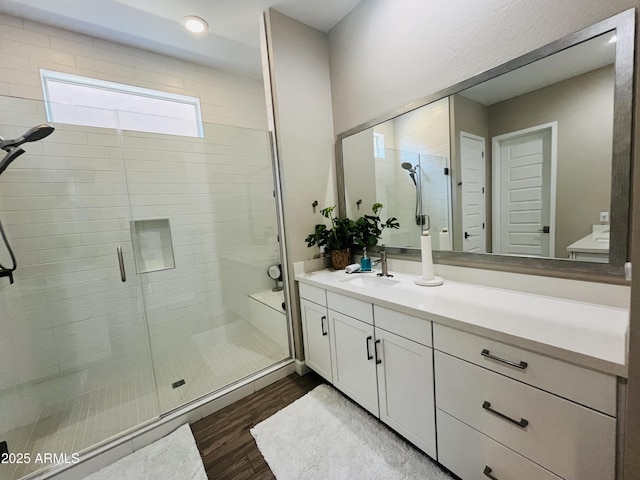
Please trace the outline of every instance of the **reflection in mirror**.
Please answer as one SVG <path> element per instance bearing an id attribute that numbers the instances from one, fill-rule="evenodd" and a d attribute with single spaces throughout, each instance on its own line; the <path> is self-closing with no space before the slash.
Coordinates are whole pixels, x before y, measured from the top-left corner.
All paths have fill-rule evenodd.
<path id="1" fill-rule="evenodd" d="M 609 239 L 608 218 L 611 200 L 611 175 L 613 135 L 615 36 L 610 32 L 451 96 L 452 128 L 452 168 L 457 186 L 454 198 L 454 249 L 458 251 L 576 259 L 608 263 Z"/>
<path id="2" fill-rule="evenodd" d="M 349 217 L 359 217 L 358 206 L 382 202 L 387 215 L 399 218 L 401 230 L 385 233 L 384 244 L 393 247 L 418 248 L 422 228 L 431 229 L 434 249 L 533 257 L 570 259 L 607 263 L 609 258 L 609 218 L 611 203 L 616 38 L 613 30 L 447 97 L 343 138 L 342 145 L 346 212 Z"/>
<path id="3" fill-rule="evenodd" d="M 440 246 L 440 235 L 434 235 L 433 240 L 436 249 L 450 249 L 450 239 L 447 231 L 451 223 L 449 167 L 449 111 L 448 98 L 431 104 L 345 138 L 342 143 L 344 163 L 345 195 L 346 213 L 349 218 L 356 218 L 362 215 L 360 208 L 378 202 L 384 205 L 385 215 L 397 217 L 400 224 L 399 230 L 384 230 L 381 243 L 387 246 L 406 248 L 419 248 L 421 229 L 429 229 L 433 232 L 446 232 Z"/>

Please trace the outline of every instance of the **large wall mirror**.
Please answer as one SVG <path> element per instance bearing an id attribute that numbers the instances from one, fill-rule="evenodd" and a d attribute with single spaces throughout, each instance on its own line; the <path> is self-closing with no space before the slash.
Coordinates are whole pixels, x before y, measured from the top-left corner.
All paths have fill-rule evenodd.
<path id="1" fill-rule="evenodd" d="M 631 119 L 635 10 L 629 10 L 376 120 L 339 135 L 336 147 L 341 214 L 357 218 L 376 201 L 384 204 L 384 215 L 397 217 L 402 228 L 385 232 L 381 241 L 389 252 L 417 256 L 421 231 L 429 228 L 437 262 L 590 278 L 606 276 L 613 281 L 620 281 L 628 251 L 629 217 Z"/>

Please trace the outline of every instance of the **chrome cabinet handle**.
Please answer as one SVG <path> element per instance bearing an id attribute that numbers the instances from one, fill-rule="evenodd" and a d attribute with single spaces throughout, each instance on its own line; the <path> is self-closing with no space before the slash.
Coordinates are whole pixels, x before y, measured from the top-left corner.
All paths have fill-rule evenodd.
<path id="1" fill-rule="evenodd" d="M 510 422 L 515 425 L 521 428 L 525 428 L 529 424 L 528 420 L 522 418 L 518 421 L 498 411 L 491 408 L 490 402 L 484 401 L 482 408 L 499 417 Z"/>
<path id="2" fill-rule="evenodd" d="M 485 357 L 499 362 L 513 367 L 518 368 L 523 370 L 527 368 L 528 366 L 527 362 L 521 361 L 518 363 L 498 357 L 490 354 L 490 351 L 486 349 L 481 350 L 481 355 Z"/>
<path id="3" fill-rule="evenodd" d="M 117 253 L 119 265 L 121 281 L 124 283 L 127 279 L 126 274 L 123 256 L 122 246 L 118 246 L 117 249 Z"/>
<path id="4" fill-rule="evenodd" d="M 326 316 L 322 316 L 321 319 L 321 326 L 322 334 L 323 336 L 327 336 L 328 334 L 329 333 L 325 330 L 324 323 L 327 318 Z"/>
<path id="5" fill-rule="evenodd" d="M 378 345 L 379 343 L 380 345 L 381 340 L 376 340 L 374 343 L 374 348 L 375 354 L 376 364 L 381 364 L 382 362 L 383 361 L 379 358 Z"/>
<path id="6" fill-rule="evenodd" d="M 492 480 L 498 480 L 498 478 L 493 475 L 492 474 L 492 470 L 489 466 L 485 466 L 483 473 L 484 475 Z"/>
<path id="7" fill-rule="evenodd" d="M 370 342 L 373 338 L 372 336 L 368 336 L 367 338 L 366 336 L 366 342 L 367 356 L 367 360 L 372 360 L 373 358 L 373 357 L 370 352 Z"/>

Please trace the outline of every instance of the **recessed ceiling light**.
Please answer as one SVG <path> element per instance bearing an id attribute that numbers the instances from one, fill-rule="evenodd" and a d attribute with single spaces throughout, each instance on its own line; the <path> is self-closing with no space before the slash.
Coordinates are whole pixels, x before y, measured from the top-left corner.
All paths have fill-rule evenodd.
<path id="1" fill-rule="evenodd" d="M 615 43 L 617 41 L 617 37 L 615 34 L 609 41 L 608 43 Z"/>
<path id="2" fill-rule="evenodd" d="M 183 23 L 185 27 L 190 31 L 194 33 L 202 33 L 208 30 L 209 27 L 207 22 L 203 19 L 197 16 L 187 16 L 183 18 Z"/>

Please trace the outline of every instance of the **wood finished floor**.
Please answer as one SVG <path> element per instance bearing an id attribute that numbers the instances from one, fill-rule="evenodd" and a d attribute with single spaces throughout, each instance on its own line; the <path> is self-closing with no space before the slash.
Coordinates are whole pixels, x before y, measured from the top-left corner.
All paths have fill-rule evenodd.
<path id="1" fill-rule="evenodd" d="M 312 372 L 304 377 L 293 374 L 203 419 L 191 425 L 191 428 L 203 461 L 209 480 L 241 480 L 245 479 L 258 480 L 274 480 L 274 476 L 258 449 L 250 432 L 252 427 L 274 414 L 324 382 L 321 378 Z"/>

